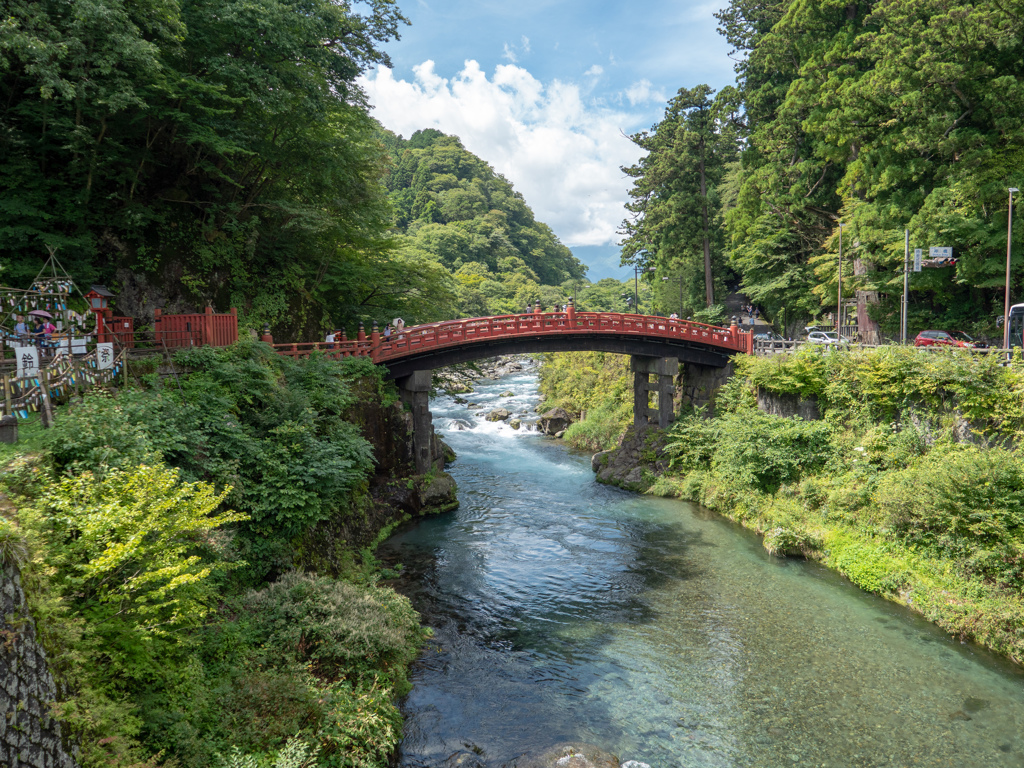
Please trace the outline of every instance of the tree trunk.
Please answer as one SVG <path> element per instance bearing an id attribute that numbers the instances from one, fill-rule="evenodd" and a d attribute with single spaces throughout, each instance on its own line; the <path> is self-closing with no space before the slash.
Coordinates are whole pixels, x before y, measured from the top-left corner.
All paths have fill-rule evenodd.
<path id="1" fill-rule="evenodd" d="M 704 266 L 707 308 L 714 305 L 714 293 L 710 251 L 707 197 L 704 150 L 705 144 L 702 139 L 699 168 L 700 172 L 700 192 L 702 199 L 701 213 L 702 217 Z"/>

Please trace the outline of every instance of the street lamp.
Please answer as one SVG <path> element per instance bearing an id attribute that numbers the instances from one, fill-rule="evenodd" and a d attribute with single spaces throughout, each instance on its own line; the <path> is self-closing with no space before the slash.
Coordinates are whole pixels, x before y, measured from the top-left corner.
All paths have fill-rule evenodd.
<path id="1" fill-rule="evenodd" d="M 837 335 L 841 337 L 842 333 L 842 243 L 842 239 L 843 223 L 839 221 L 839 258 L 838 281 L 837 319 L 837 325 L 836 329 Z"/>
<path id="2" fill-rule="evenodd" d="M 680 309 L 679 313 L 680 317 L 682 316 L 683 306 L 683 277 L 680 276 L 675 278 L 671 277 L 663 277 L 662 280 L 665 281 L 678 281 L 679 285 L 680 294 L 679 301 Z"/>
<path id="3" fill-rule="evenodd" d="M 1004 330 L 1003 349 L 1009 349 L 1009 319 L 1010 297 L 1010 280 L 1012 232 L 1013 193 L 1018 192 L 1018 188 L 1008 188 L 1009 196 L 1007 248 L 1005 282 L 1004 307 Z"/>

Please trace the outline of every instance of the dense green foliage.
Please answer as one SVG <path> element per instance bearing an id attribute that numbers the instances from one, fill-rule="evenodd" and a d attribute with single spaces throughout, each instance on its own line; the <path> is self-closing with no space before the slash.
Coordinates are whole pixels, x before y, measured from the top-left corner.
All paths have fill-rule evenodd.
<path id="1" fill-rule="evenodd" d="M 703 84 L 694 89 L 683 89 L 670 101 L 662 121 L 650 132 L 641 132 L 630 138 L 649 153 L 634 166 L 622 170 L 635 180 L 627 207 L 631 216 L 623 223 L 623 263 L 632 263 L 655 271 L 655 286 L 663 276 L 676 286 L 681 285 L 682 307 L 678 311 L 684 316 L 714 305 L 724 291 L 724 236 L 721 219 L 725 176 L 737 153 L 735 131 L 718 117 L 711 90 Z M 667 286 L 659 295 L 662 306 L 674 306 L 672 286 Z"/>
<path id="2" fill-rule="evenodd" d="M 401 735 L 401 719 L 394 700 L 407 691 L 406 669 L 423 639 L 417 616 L 406 599 L 378 585 L 371 554 L 340 552 L 334 561 L 341 573 L 300 575 L 303 537 L 319 522 L 361 522 L 373 455 L 355 425 L 344 418 L 358 395 L 389 400 L 378 370 L 365 361 L 293 360 L 272 353 L 264 344 L 185 352 L 177 360 L 194 370 L 178 384 L 87 395 L 83 403 L 60 414 L 41 454 L 9 460 L 2 478 L 3 491 L 14 503 L 13 521 L 0 524 L 0 561 L 20 563 L 52 670 L 68 692 L 58 711 L 81 746 L 84 768 L 164 763 L 196 768 L 223 764 L 384 768 Z M 319 543 L 345 550 L 345 541 Z"/>
<path id="3" fill-rule="evenodd" d="M 369 299 L 386 280 L 408 284 L 417 271 L 392 268 L 387 238 L 389 211 L 380 181 L 386 159 L 355 79 L 365 68 L 389 61 L 377 46 L 395 36 L 404 20 L 391 0 L 371 0 L 360 14 L 347 2 L 281 0 L 127 3 L 116 0 L 71 3 L 14 1 L 4 3 L 0 25 L 0 247 L 5 253 L 5 282 L 21 286 L 35 275 L 46 252 L 43 243 L 61 247 L 61 259 L 82 286 L 95 279 L 152 283 L 173 303 L 238 307 L 254 325 L 268 320 L 294 331 L 332 318 L 337 322 L 395 309 Z"/>
<path id="4" fill-rule="evenodd" d="M 699 217 L 699 201 L 675 188 L 701 158 L 698 149 L 680 139 L 679 106 L 684 103 L 713 115 L 708 145 L 732 140 L 740 161 L 730 165 L 727 150 L 719 152 L 726 165 L 705 197 L 720 213 L 711 243 L 722 242 L 712 259 L 727 259 L 744 293 L 792 332 L 806 319 L 834 310 L 837 296 L 839 222 L 844 222 L 844 296 L 855 297 L 866 311 L 861 330 L 870 341 L 876 320 L 882 333 L 897 334 L 904 253 L 904 229 L 910 229 L 910 247 L 953 246 L 957 266 L 912 274 L 909 332 L 944 326 L 998 335 L 993 321 L 1001 312 L 1007 224 L 1007 187 L 1022 187 L 1021 164 L 1024 130 L 1017 118 L 1024 103 L 1024 39 L 1021 14 L 1011 3 L 887 0 L 865 4 L 733 1 L 716 16 L 738 59 L 736 86 L 722 89 L 709 109 L 706 86 L 681 90 L 651 134 L 640 134 L 651 153 L 634 171 L 633 209 L 642 218 L 626 221 L 623 261 L 631 260 L 641 242 L 661 274 L 687 274 L 694 296 L 704 287 L 694 269 L 695 247 L 682 251 L 662 233 L 690 231 Z M 1016 301 L 1024 292 L 1019 270 L 1011 292 Z M 671 220 L 676 208 L 687 211 L 687 219 Z"/>
<path id="5" fill-rule="evenodd" d="M 555 353 L 546 357 L 540 371 L 540 390 L 545 399 L 542 408 L 561 407 L 578 419 L 567 430 L 565 440 L 575 447 L 603 451 L 617 445 L 633 417 L 633 399 L 632 376 L 629 372 L 629 357 L 602 352 L 590 353 Z"/>
<path id="6" fill-rule="evenodd" d="M 1024 364 L 1019 359 L 1005 366 L 997 356 L 924 353 L 906 348 L 891 347 L 865 351 L 807 349 L 795 355 L 733 358 L 737 374 L 717 393 L 715 417 L 702 413 L 681 413 L 666 437 L 667 472 L 647 465 L 643 484 L 650 492 L 695 500 L 763 533 L 765 547 L 773 553 L 811 556 L 837 569 L 864 588 L 908 604 L 959 637 L 977 640 L 1020 661 L 1024 658 L 1024 460 L 1018 447 L 1024 430 Z M 628 429 L 629 420 L 607 418 L 631 393 L 630 376 L 624 364 L 600 377 L 580 372 L 596 366 L 596 352 L 552 356 L 542 370 L 543 391 L 563 404 L 585 403 L 586 419 L 572 428 L 580 435 L 613 433 L 612 444 Z M 757 389 L 770 394 L 815 398 L 823 418 L 818 422 L 764 414 L 757 408 Z M 611 446 L 583 441 L 579 444 L 594 448 Z"/>

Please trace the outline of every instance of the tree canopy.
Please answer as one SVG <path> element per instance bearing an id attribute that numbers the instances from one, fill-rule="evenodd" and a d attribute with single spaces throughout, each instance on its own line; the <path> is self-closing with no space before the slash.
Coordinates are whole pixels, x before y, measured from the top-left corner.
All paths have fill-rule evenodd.
<path id="1" fill-rule="evenodd" d="M 856 3 L 735 0 L 716 17 L 738 60 L 736 84 L 720 91 L 714 98 L 715 132 L 731 142 L 739 162 L 727 166 L 706 199 L 718 201 L 717 231 L 712 237 L 712 261 L 720 259 L 716 279 L 732 280 L 771 316 L 785 315 L 792 322 L 834 309 L 837 296 L 839 223 L 843 223 L 844 253 L 843 294 L 856 297 L 858 322 L 863 335 L 898 333 L 905 230 L 909 228 L 911 247 L 951 246 L 958 260 L 954 268 L 930 270 L 911 276 L 910 329 L 945 324 L 992 332 L 1001 310 L 1007 222 L 1007 187 L 1021 186 L 1022 128 L 1019 117 L 1024 100 L 1024 18 L 1012 4 L 921 0 Z M 685 264 L 674 241 L 666 243 L 660 232 L 694 230 L 700 222 L 691 194 L 672 186 L 699 158 L 696 148 L 677 144 L 679 97 L 707 88 L 682 89 L 652 133 L 637 136 L 651 152 L 634 170 L 633 213 L 639 217 L 625 221 L 624 261 L 635 255 L 635 233 L 647 234 L 653 262 L 660 267 Z M 1024 293 L 1024 277 L 1016 275 L 1010 292 L 1015 301 Z M 696 295 L 698 274 L 682 272 Z M 684 211 L 681 221 L 672 220 L 671 211 Z"/>

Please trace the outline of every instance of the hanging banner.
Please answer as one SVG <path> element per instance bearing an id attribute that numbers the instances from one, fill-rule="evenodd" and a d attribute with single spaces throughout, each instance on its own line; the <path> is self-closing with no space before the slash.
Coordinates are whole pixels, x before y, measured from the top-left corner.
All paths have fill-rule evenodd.
<path id="1" fill-rule="evenodd" d="M 922 260 L 922 249 L 919 248 L 914 250 L 914 263 L 913 272 L 920 272 L 922 268 L 921 266 Z"/>
<path id="2" fill-rule="evenodd" d="M 96 344 L 97 366 L 100 370 L 108 369 L 112 367 L 114 360 L 113 342 L 105 342 Z"/>
<path id="3" fill-rule="evenodd" d="M 17 374 L 18 378 L 34 377 L 38 375 L 39 371 L 39 349 L 35 347 L 23 346 L 15 349 L 15 353 L 17 364 Z"/>

